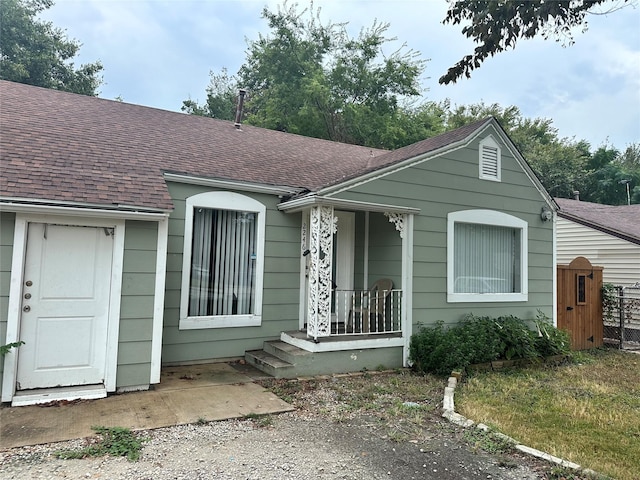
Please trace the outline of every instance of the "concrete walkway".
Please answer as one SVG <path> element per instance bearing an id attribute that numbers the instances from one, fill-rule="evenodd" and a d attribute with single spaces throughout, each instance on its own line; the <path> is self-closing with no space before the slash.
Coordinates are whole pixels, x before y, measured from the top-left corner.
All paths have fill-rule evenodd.
<path id="1" fill-rule="evenodd" d="M 293 407 L 255 383 L 251 367 L 239 365 L 240 370 L 227 363 L 163 368 L 160 384 L 152 390 L 115 395 L 102 399 L 71 402 L 57 402 L 50 406 L 0 407 L 0 449 L 68 440 L 95 435 L 92 426 L 125 427 L 133 430 L 149 429 L 196 422 L 200 420 L 220 420 L 243 417 L 249 414 L 266 414 L 292 411 Z"/>

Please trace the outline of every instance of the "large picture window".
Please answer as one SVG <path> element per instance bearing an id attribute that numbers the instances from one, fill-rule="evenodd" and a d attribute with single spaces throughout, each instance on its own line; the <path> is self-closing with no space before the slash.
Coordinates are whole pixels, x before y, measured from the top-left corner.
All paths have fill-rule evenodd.
<path id="1" fill-rule="evenodd" d="M 499 212 L 484 210 L 470 210 L 448 214 L 448 302 L 486 302 L 527 301 L 527 223 L 515 217 Z"/>
<path id="2" fill-rule="evenodd" d="M 211 192 L 188 198 L 186 207 L 181 313 L 180 328 L 208 328 L 238 326 L 251 326 L 260 324 L 262 290 L 265 206 L 249 197 L 233 193 Z"/>

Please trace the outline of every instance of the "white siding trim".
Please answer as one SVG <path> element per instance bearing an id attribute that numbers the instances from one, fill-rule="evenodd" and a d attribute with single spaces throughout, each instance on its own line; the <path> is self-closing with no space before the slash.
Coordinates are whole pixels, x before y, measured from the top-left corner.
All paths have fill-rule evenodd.
<path id="1" fill-rule="evenodd" d="M 553 324 L 557 329 L 557 322 L 558 318 L 557 311 L 558 299 L 557 276 L 557 224 L 559 217 L 554 213 L 552 221 L 553 221 L 553 235 L 552 242 L 553 246 L 552 261 L 552 265 L 553 297 L 553 305 L 552 320 Z"/>
<path id="2" fill-rule="evenodd" d="M 409 367 L 409 350 L 413 323 L 412 316 L 413 308 L 412 304 L 413 294 L 413 254 L 414 232 L 414 215 L 406 215 L 405 233 L 402 244 L 402 289 L 403 293 L 402 300 L 402 313 L 401 317 L 402 329 L 402 335 L 404 340 L 403 349 L 403 366 Z"/>
<path id="3" fill-rule="evenodd" d="M 150 384 L 160 383 L 161 367 L 162 339 L 164 316 L 164 308 L 166 273 L 167 253 L 168 239 L 168 219 L 166 218 L 158 223 L 157 240 L 156 273 L 155 278 L 154 306 L 152 328 L 151 362 L 150 375 Z"/>

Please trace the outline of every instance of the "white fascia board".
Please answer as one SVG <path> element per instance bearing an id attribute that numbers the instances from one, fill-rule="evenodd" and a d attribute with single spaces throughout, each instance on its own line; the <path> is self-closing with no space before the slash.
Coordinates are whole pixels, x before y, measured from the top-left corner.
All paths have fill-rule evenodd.
<path id="1" fill-rule="evenodd" d="M 301 211 L 310 207 L 319 205 L 326 206 L 333 206 L 334 208 L 347 210 L 377 212 L 392 212 L 410 214 L 419 214 L 421 209 L 417 208 L 395 205 L 382 204 L 340 199 L 312 194 L 310 195 L 285 202 L 278 205 L 278 209 L 285 212 L 290 213 Z"/>
<path id="2" fill-rule="evenodd" d="M 218 188 L 226 190 L 235 190 L 256 193 L 261 193 L 282 196 L 300 193 L 303 189 L 284 186 L 276 186 L 235 181 L 206 178 L 184 175 L 168 173 L 164 173 L 164 180 L 179 183 Z"/>
<path id="3" fill-rule="evenodd" d="M 72 206 L 54 205 L 42 203 L 24 203 L 8 199 L 0 199 L 0 212 L 10 212 L 26 214 L 55 215 L 86 217 L 134 220 L 160 221 L 168 217 L 170 211 L 158 210 L 158 211 L 136 210 L 136 207 L 132 206 L 125 209 L 109 209 L 97 206 L 90 206 L 84 207 Z"/>

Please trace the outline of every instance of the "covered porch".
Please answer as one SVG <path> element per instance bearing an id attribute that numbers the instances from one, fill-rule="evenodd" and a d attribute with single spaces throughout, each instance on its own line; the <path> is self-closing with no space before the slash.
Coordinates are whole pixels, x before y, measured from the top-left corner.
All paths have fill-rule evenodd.
<path id="1" fill-rule="evenodd" d="M 418 209 L 391 205 L 375 204 L 317 196 L 284 202 L 279 208 L 287 213 L 301 215 L 299 330 L 291 332 L 283 332 L 280 341 L 309 352 L 329 352 L 400 347 L 402 351 L 402 365 L 407 365 L 408 345 L 411 332 L 411 300 L 413 267 L 413 219 Z"/>

